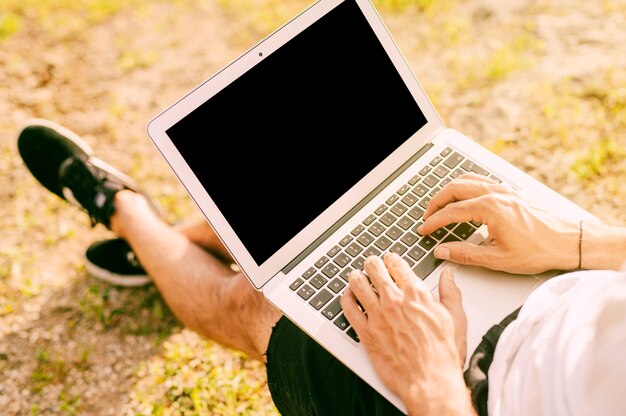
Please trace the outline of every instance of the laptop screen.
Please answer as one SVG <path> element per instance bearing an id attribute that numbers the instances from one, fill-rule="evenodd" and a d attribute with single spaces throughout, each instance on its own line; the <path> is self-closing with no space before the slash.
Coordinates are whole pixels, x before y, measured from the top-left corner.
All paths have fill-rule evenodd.
<path id="1" fill-rule="evenodd" d="M 264 262 L 424 125 L 427 121 L 357 5 L 352 1 L 346 1 L 307 28 L 167 130 L 168 135 L 258 265 Z"/>

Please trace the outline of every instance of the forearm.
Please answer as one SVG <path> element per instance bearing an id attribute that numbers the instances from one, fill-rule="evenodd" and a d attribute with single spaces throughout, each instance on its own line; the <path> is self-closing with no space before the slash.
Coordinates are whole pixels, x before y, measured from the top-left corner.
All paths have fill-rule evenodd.
<path id="1" fill-rule="evenodd" d="M 581 247 L 581 268 L 590 270 L 597 269 L 608 269 L 619 270 L 626 260 L 626 228 L 593 223 L 583 222 L 583 227 Z"/>

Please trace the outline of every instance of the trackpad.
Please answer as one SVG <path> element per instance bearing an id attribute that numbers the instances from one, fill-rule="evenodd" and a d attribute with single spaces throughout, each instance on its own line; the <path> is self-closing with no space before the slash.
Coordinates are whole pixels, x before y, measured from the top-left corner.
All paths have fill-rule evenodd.
<path id="1" fill-rule="evenodd" d="M 522 304 L 526 298 L 534 288 L 546 280 L 548 276 L 523 275 L 509 274 L 478 267 L 449 264 L 444 267 L 450 267 L 454 269 L 456 283 L 462 292 L 463 304 L 468 320 L 468 358 L 481 340 L 483 335 L 494 325 L 498 323 Z M 438 287 L 432 291 L 438 295 Z"/>

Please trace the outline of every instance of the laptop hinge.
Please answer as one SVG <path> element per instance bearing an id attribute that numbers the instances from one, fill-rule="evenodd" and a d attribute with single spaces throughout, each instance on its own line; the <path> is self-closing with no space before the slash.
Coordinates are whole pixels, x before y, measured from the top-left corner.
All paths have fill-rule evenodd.
<path id="1" fill-rule="evenodd" d="M 431 143 L 425 145 L 401 166 L 389 176 L 378 186 L 328 229 L 321 235 L 281 271 L 287 274 L 298 264 L 324 241 L 351 218 L 377 195 L 387 186 L 400 175 L 419 158 L 435 145 Z"/>

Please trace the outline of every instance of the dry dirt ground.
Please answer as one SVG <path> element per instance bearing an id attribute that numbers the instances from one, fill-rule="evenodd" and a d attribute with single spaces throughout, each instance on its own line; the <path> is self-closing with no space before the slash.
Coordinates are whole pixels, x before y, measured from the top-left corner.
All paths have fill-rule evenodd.
<path id="1" fill-rule="evenodd" d="M 99 1 L 55 2 L 42 0 L 0 5 L 0 372 L 0 411 L 1 415 L 276 414 L 268 393 L 263 367 L 240 354 L 215 345 L 180 327 L 154 288 L 127 289 L 113 288 L 85 274 L 83 252 L 91 242 L 113 236 L 101 226 L 90 229 L 87 217 L 44 190 L 27 172 L 17 154 L 15 140 L 21 124 L 33 116 L 55 120 L 82 135 L 101 157 L 137 179 L 160 204 L 167 222 L 200 215 L 144 132 L 149 119 L 307 5 L 306 1 L 229 0 L 109 2 L 114 5 L 103 12 L 91 7 Z M 626 0 L 504 1 L 491 0 L 381 1 L 375 2 L 394 37 L 448 126 L 458 128 L 609 223 L 626 225 L 626 11 Z M 207 152 L 207 164 L 215 155 L 222 163 L 225 156 Z M 237 154 L 226 156 L 236 170 Z"/>

